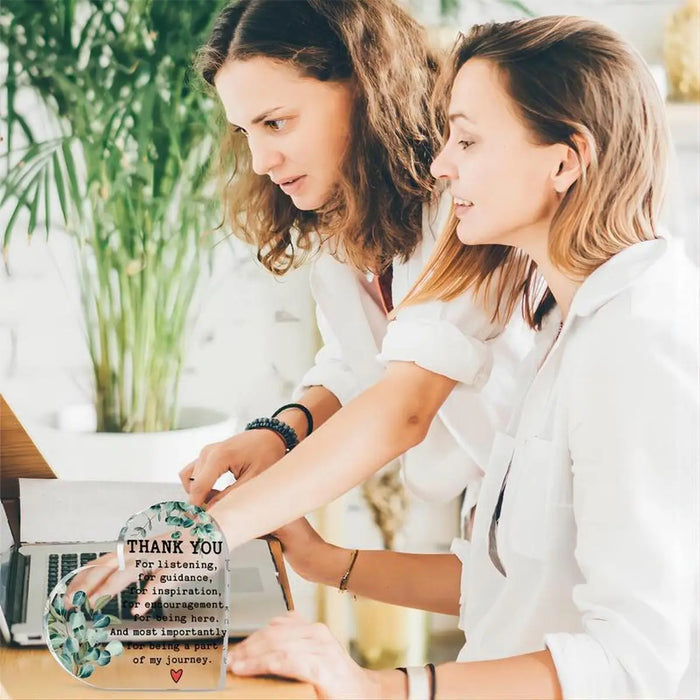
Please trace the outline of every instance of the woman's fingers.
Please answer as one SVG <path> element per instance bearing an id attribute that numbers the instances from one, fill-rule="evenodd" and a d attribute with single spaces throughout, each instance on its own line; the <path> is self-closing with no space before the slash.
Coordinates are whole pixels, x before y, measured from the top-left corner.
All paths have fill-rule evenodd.
<path id="1" fill-rule="evenodd" d="M 195 463 L 189 477 L 189 501 L 194 505 L 202 505 L 213 486 L 220 476 L 230 470 L 230 460 L 214 445 L 203 449 L 198 459 Z"/>
<path id="2" fill-rule="evenodd" d="M 102 582 L 106 580 L 118 566 L 117 559 L 115 554 L 108 554 L 93 560 L 91 566 L 78 573 L 69 583 L 65 595 L 65 601 L 66 607 L 72 607 L 72 599 L 74 594 L 78 591 L 83 591 L 91 601 L 95 596 L 95 592 L 101 587 Z"/>
<path id="3" fill-rule="evenodd" d="M 320 666 L 322 659 L 316 649 L 308 648 L 308 645 L 297 643 L 296 645 L 283 648 L 269 649 L 258 655 L 241 659 L 229 656 L 230 660 L 229 667 L 234 674 L 244 676 L 271 674 L 304 681 L 316 685 L 321 674 Z"/>
<path id="4" fill-rule="evenodd" d="M 190 489 L 191 481 L 190 476 L 191 478 L 197 460 L 194 460 L 189 463 L 181 470 L 178 475 L 185 491 L 189 493 Z"/>
<path id="5" fill-rule="evenodd" d="M 244 660 L 253 659 L 269 653 L 274 650 L 305 642 L 322 645 L 332 641 L 333 639 L 327 627 L 319 623 L 307 623 L 300 617 L 286 616 L 282 618 L 277 618 L 265 627 L 255 632 L 232 649 L 230 656 L 232 660 Z"/>
<path id="6" fill-rule="evenodd" d="M 157 569 L 148 572 L 148 578 L 144 587 L 137 597 L 136 603 L 131 610 L 131 615 L 146 615 L 152 608 L 155 602 L 160 596 L 155 591 L 157 587 L 162 585 L 161 577 L 163 574 L 163 570 Z"/>
<path id="7" fill-rule="evenodd" d="M 105 577 L 97 584 L 92 592 L 87 594 L 90 599 L 100 597 L 106 595 L 115 596 L 120 593 L 131 584 L 133 584 L 138 580 L 140 572 L 135 567 L 127 565 L 125 569 L 114 568 L 109 575 Z"/>
<path id="8" fill-rule="evenodd" d="M 272 625 L 290 623 L 298 623 L 309 624 L 301 614 L 298 611 L 294 610 L 289 612 L 284 615 L 275 617 L 271 619 L 268 624 Z"/>
<path id="9" fill-rule="evenodd" d="M 319 698 L 358 698 L 376 697 L 377 688 L 371 683 L 366 671 L 357 665 L 325 625 L 305 622 L 300 616 L 292 614 L 274 620 L 265 628 L 255 633 L 232 649 L 227 658 L 229 668 L 237 675 L 250 675 L 273 674 L 301 680 L 312 684 Z"/>

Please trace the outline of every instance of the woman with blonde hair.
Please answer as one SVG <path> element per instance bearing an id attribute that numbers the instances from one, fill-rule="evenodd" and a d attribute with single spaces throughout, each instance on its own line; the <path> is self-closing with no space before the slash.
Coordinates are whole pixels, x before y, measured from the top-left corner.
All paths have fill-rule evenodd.
<path id="1" fill-rule="evenodd" d="M 294 615 L 276 620 L 230 651 L 230 668 L 237 674 L 278 673 L 312 682 L 320 697 L 424 698 L 529 697 L 544 698 L 699 697 L 698 664 L 698 275 L 685 254 L 657 228 L 663 194 L 668 141 L 662 101 L 643 60 L 614 33 L 595 23 L 578 18 L 545 17 L 532 20 L 474 27 L 457 45 L 444 92 L 449 95 L 447 142 L 431 167 L 436 177 L 448 180 L 454 203 L 452 220 L 405 305 L 455 298 L 469 289 L 487 301 L 497 289 L 496 317 L 507 318 L 520 306 L 538 336 L 535 349 L 521 368 L 520 397 L 508 428 L 496 438 L 479 499 L 471 540 L 455 539 L 451 554 L 422 555 L 362 551 L 344 582 L 353 593 L 413 607 L 458 614 L 467 640 L 455 664 L 371 672 L 357 666 L 322 625 L 309 625 Z M 348 552 L 324 542 L 303 520 L 279 531 L 290 564 L 308 578 L 330 584 L 342 573 Z"/>

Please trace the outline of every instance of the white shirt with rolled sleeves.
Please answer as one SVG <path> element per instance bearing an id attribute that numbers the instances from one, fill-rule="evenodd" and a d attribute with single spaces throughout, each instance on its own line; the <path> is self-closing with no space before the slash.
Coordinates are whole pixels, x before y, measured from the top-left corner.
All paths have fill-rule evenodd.
<path id="1" fill-rule="evenodd" d="M 533 335 L 520 320 L 514 319 L 506 327 L 492 322 L 480 304 L 469 292 L 450 302 L 434 302 L 405 308 L 391 322 L 370 293 L 360 273 L 323 251 L 314 259 L 310 280 L 312 293 L 317 305 L 317 322 L 324 344 L 295 393 L 296 398 L 309 386 L 322 385 L 334 394 L 343 406 L 380 379 L 389 361 L 407 361 L 456 380 L 458 384 L 440 409 L 423 443 L 407 452 L 403 459 L 404 480 L 411 491 L 425 500 L 447 501 L 455 497 L 469 485 L 467 508 L 475 503 L 479 484 L 489 456 L 495 430 L 504 426 L 513 403 L 514 377 L 517 365 L 532 347 Z M 395 307 L 403 299 L 424 267 L 448 217 L 452 200 L 445 194 L 436 205 L 423 207 L 423 240 L 406 264 L 394 259 L 393 268 L 392 296 Z"/>
<path id="2" fill-rule="evenodd" d="M 556 309 L 547 318 L 522 375 L 522 398 L 507 430 L 497 436 L 477 507 L 471 542 L 456 538 L 451 550 L 463 560 L 460 623 L 467 640 L 458 661 L 501 658 L 549 648 L 565 698 L 700 697 L 698 674 L 699 460 L 698 273 L 675 243 L 661 239 L 637 244 L 616 255 L 587 278 L 577 292 L 557 340 L 560 318 Z M 495 537 L 497 554 L 506 576 L 499 572 L 489 554 L 489 534 L 505 474 L 507 478 Z"/>

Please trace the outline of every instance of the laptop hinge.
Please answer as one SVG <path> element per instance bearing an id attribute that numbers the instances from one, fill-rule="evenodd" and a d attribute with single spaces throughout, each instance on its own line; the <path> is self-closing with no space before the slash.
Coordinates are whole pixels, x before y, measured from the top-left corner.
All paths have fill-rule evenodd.
<path id="1" fill-rule="evenodd" d="M 8 584 L 8 604 L 7 608 L 8 624 L 10 627 L 14 624 L 20 623 L 26 621 L 26 614 L 28 593 L 27 586 L 30 564 L 30 558 L 22 554 L 18 551 L 15 551 L 11 561 L 10 574 Z"/>

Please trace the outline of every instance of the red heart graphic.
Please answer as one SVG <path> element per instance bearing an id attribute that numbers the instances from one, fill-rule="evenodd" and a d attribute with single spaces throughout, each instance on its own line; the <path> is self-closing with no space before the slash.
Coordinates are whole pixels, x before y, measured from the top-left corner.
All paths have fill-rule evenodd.
<path id="1" fill-rule="evenodd" d="M 178 683 L 182 675 L 183 671 L 183 669 L 177 669 L 179 670 L 170 669 L 170 674 L 172 678 L 175 683 Z"/>

